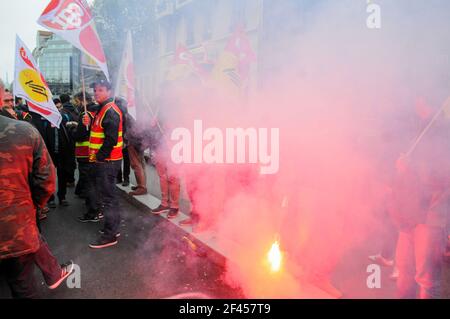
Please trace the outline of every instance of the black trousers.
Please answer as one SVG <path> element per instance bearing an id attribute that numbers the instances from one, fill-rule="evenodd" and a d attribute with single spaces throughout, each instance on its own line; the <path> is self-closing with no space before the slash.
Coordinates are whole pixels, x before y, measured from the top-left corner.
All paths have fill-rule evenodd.
<path id="1" fill-rule="evenodd" d="M 88 183 L 90 182 L 90 178 L 89 173 L 90 163 L 87 161 L 79 161 L 78 163 L 79 177 L 76 187 L 75 192 L 76 195 L 84 197 L 87 197 L 88 187 Z"/>
<path id="2" fill-rule="evenodd" d="M 123 148 L 123 171 L 122 169 L 122 165 L 119 169 L 118 175 L 117 176 L 117 180 L 120 181 L 129 181 L 129 179 L 131 171 L 131 165 L 130 158 L 129 154 L 128 147 L 124 147 L 126 148 Z"/>
<path id="3" fill-rule="evenodd" d="M 92 165 L 91 169 L 92 183 L 90 186 L 89 196 L 90 200 L 89 211 L 88 215 L 96 213 L 101 209 L 105 215 L 104 237 L 108 239 L 115 239 L 115 236 L 119 229 L 120 223 L 120 219 L 119 202 L 116 187 L 116 180 L 118 172 L 123 161 L 113 161 L 115 162 L 96 163 Z"/>

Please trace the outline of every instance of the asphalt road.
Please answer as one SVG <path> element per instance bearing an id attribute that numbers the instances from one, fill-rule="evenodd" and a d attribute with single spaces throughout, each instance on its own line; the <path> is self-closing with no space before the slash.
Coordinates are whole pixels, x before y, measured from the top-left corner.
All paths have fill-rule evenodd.
<path id="1" fill-rule="evenodd" d="M 232 288 L 221 280 L 224 271 L 222 258 L 206 247 L 202 247 L 207 252 L 207 256 L 199 257 L 182 238 L 187 234 L 163 218 L 149 214 L 145 209 L 139 209 L 131 205 L 121 197 L 119 209 L 122 215 L 120 243 L 114 247 L 98 250 L 89 249 L 88 244 L 98 236 L 98 231 L 102 228 L 102 224 L 83 224 L 76 220 L 85 210 L 83 201 L 73 196 L 73 189 L 69 189 L 68 199 L 71 206 L 54 208 L 42 225 L 43 231 L 51 249 L 61 263 L 72 259 L 80 268 L 80 278 L 81 288 L 68 288 L 65 283 L 53 291 L 48 290 L 38 269 L 36 269 L 36 279 L 40 298 L 59 299 L 82 298 L 86 299 L 99 298 L 143 298 L 147 299 L 166 298 L 181 294 L 199 294 L 213 298 L 243 298 L 243 293 L 237 288 Z M 344 256 L 335 270 L 333 278 L 334 284 L 344 292 L 344 298 L 395 298 L 395 283 L 389 279 L 390 268 L 382 268 L 382 287 L 378 289 L 368 289 L 366 282 L 368 274 L 366 268 L 370 263 L 367 258 L 369 252 L 376 253 L 373 247 L 368 247 L 366 243 Z M 443 297 L 450 299 L 450 263 L 446 263 L 443 281 L 444 291 Z M 0 299 L 11 297 L 4 279 L 0 277 Z M 378 246 L 375 239 L 370 245 Z"/>
<path id="2" fill-rule="evenodd" d="M 191 293 L 199 293 L 214 298 L 242 298 L 241 292 L 226 285 L 221 279 L 224 267 L 218 262 L 219 258 L 210 250 L 205 258 L 197 256 L 183 239 L 186 233 L 160 217 L 151 215 L 132 206 L 121 197 L 119 208 L 122 214 L 121 235 L 118 245 L 106 249 L 96 250 L 89 248 L 88 244 L 95 239 L 102 226 L 101 223 L 93 224 L 84 224 L 77 221 L 77 217 L 85 210 L 83 201 L 73 196 L 73 189 L 69 189 L 68 199 L 71 205 L 51 210 L 49 217 L 42 225 L 44 235 L 52 251 L 60 263 L 71 260 L 80 266 L 81 288 L 68 288 L 65 283 L 53 291 L 48 290 L 44 284 L 42 276 L 36 268 L 36 279 L 40 297 L 47 298 L 165 298 L 180 294 Z M 10 294 L 4 279 L 0 278 L 0 298 L 9 298 Z"/>

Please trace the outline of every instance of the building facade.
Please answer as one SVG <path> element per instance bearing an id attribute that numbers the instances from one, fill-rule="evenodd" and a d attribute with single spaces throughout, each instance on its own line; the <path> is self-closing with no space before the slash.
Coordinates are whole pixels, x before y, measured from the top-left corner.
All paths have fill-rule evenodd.
<path id="1" fill-rule="evenodd" d="M 138 81 L 141 90 L 151 95 L 150 99 L 158 95 L 167 73 L 172 63 L 177 47 L 181 45 L 185 47 L 196 56 L 199 62 L 214 62 L 222 52 L 231 36 L 238 27 L 244 28 L 250 40 L 254 51 L 258 51 L 263 9 L 263 0 L 157 0 L 155 9 L 158 29 L 158 48 L 154 63 L 155 73 L 144 75 Z M 250 79 L 256 79 L 257 63 L 252 66 Z M 252 86 L 256 86 L 256 81 L 253 81 Z M 144 90 L 143 85 L 148 85 Z"/>
<path id="2" fill-rule="evenodd" d="M 182 45 L 190 50 L 200 62 L 205 60 L 214 63 L 223 51 L 230 38 L 238 28 L 245 30 L 247 36 L 256 55 L 256 60 L 251 66 L 249 78 L 249 89 L 254 90 L 264 84 L 267 75 L 279 68 L 274 61 L 287 62 L 283 56 L 289 49 L 286 45 L 286 35 L 280 40 L 280 34 L 297 34 L 305 28 L 309 14 L 315 6 L 327 0 L 156 0 L 156 17 L 158 32 L 158 47 L 151 74 L 139 74 L 138 79 L 138 87 L 150 95 L 150 99 L 158 95 L 162 84 L 174 58 L 177 46 Z"/>
<path id="3" fill-rule="evenodd" d="M 69 43 L 53 33 L 44 31 L 38 31 L 36 48 L 33 53 L 41 71 L 48 84 L 53 95 L 59 95 L 63 93 L 68 93 L 72 94 L 80 89 L 80 70 L 81 52 Z"/>

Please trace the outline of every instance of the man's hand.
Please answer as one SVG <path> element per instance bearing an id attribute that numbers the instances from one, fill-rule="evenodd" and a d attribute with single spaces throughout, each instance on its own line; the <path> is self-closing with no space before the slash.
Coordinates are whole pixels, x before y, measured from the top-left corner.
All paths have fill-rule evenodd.
<path id="1" fill-rule="evenodd" d="M 85 114 L 83 117 L 83 120 L 82 121 L 84 126 L 90 126 L 91 122 L 89 115 Z"/>

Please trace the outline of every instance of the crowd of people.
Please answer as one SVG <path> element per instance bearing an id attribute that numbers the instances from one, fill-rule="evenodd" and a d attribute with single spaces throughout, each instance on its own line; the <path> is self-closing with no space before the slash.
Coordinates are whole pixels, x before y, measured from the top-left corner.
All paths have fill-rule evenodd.
<path id="1" fill-rule="evenodd" d="M 136 183 L 129 195 L 136 196 L 148 194 L 147 184 L 145 151 L 150 149 L 161 189 L 161 204 L 151 212 L 156 215 L 166 213 L 169 219 L 177 217 L 179 213 L 180 189 L 180 176 L 172 170 L 168 160 L 168 150 L 162 145 L 163 133 L 156 119 L 144 124 L 127 113 L 127 101 L 113 95 L 111 84 L 105 80 L 100 80 L 92 84 L 93 94 L 81 92 L 72 97 L 63 93 L 53 101 L 62 115 L 60 128 L 55 127 L 42 116 L 30 110 L 21 98 L 15 97 L 0 84 L 0 203 L 0 270 L 5 273 L 14 298 L 32 298 L 37 293 L 32 283 L 34 264 L 41 270 L 49 288 L 55 289 L 73 272 L 73 262 L 69 261 L 60 265 L 52 254 L 39 229 L 40 222 L 47 218 L 48 212 L 59 204 L 64 207 L 71 205 L 66 196 L 68 187 L 75 187 L 75 194 L 85 201 L 86 211 L 77 219 L 83 223 L 97 223 L 104 219 L 103 228 L 99 231 L 98 238 L 88 245 L 93 249 L 101 249 L 116 245 L 120 236 L 119 228 L 121 219 L 116 190 L 116 185 L 130 186 L 131 168 L 134 172 Z M 414 193 L 420 190 L 420 181 L 407 158 L 401 158 L 397 163 L 398 174 L 391 195 L 398 207 L 388 207 L 390 214 L 385 244 L 381 253 L 370 257 L 373 261 L 389 267 L 396 267 L 391 277 L 398 280 L 399 296 L 405 298 L 415 298 L 417 289 L 421 298 L 434 298 L 440 296 L 443 253 L 449 258 L 450 243 L 445 252 L 445 227 L 448 204 L 448 181 L 433 175 L 432 183 L 435 191 L 431 194 Z M 201 221 L 195 203 L 196 184 L 194 180 L 186 189 L 191 202 L 191 216 L 180 222 L 181 226 L 197 226 Z M 78 168 L 78 179 L 75 173 Z"/>

